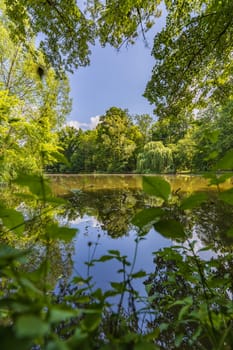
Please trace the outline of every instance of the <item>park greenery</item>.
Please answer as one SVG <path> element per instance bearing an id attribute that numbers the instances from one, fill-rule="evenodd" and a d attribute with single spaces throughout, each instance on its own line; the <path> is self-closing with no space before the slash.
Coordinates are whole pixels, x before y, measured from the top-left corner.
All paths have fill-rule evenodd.
<path id="1" fill-rule="evenodd" d="M 231 349 L 233 342 L 233 280 L 232 221 L 233 189 L 223 187 L 226 180 L 232 180 L 233 160 L 233 123 L 232 58 L 233 5 L 231 0 L 164 0 L 112 0 L 106 1 L 88 0 L 79 7 L 74 0 L 0 0 L 0 195 L 0 325 L 1 349 L 43 349 L 47 350 L 96 349 L 145 349 Z M 73 240 L 77 230 L 59 220 L 66 213 L 72 216 L 73 202 L 78 200 L 80 213 L 84 208 L 81 194 L 77 193 L 67 200 L 55 196 L 45 172 L 171 173 L 184 172 L 204 172 L 211 188 L 216 189 L 210 193 L 198 192 L 186 195 L 180 191 L 172 193 L 170 183 L 160 176 L 144 176 L 143 190 L 148 199 L 145 206 L 132 209 L 135 198 L 123 194 L 119 203 L 105 196 L 99 215 L 112 236 L 123 235 L 127 225 L 133 226 L 137 232 L 135 243 L 135 257 L 132 262 L 113 247 L 97 259 L 93 255 L 87 263 L 88 277 L 74 276 L 71 281 Z M 67 73 L 90 63 L 91 47 L 98 39 L 102 46 L 109 44 L 118 49 L 123 45 L 132 45 L 140 34 L 146 43 L 146 34 L 161 14 L 165 10 L 166 26 L 155 36 L 152 53 L 155 59 L 155 65 L 144 95 L 155 107 L 155 118 L 148 115 L 130 115 L 127 111 L 114 106 L 105 112 L 95 129 L 86 131 L 63 125 L 71 107 Z M 154 271 L 134 270 L 138 247 L 151 228 L 173 241 L 173 245 L 154 253 Z M 107 264 L 114 259 L 119 265 L 120 281 L 112 281 L 108 290 L 97 289 L 93 281 L 92 267 L 97 264 Z M 194 218 L 200 220 L 205 248 L 199 249 L 191 235 L 196 228 Z M 141 296 L 133 286 L 136 279 L 143 279 L 147 295 Z M 212 224 L 206 227 L 205 216 L 214 202 L 216 211 L 211 211 Z M 220 206 L 227 215 L 219 222 L 216 213 Z M 214 253 L 210 259 L 203 259 L 201 253 L 207 249 Z M 106 210 L 111 207 L 115 219 L 105 220 Z M 126 208 L 124 217 L 118 214 L 123 200 Z M 126 311 L 124 302 L 126 298 L 130 302 Z M 112 296 L 118 301 L 113 305 L 111 301 Z"/>

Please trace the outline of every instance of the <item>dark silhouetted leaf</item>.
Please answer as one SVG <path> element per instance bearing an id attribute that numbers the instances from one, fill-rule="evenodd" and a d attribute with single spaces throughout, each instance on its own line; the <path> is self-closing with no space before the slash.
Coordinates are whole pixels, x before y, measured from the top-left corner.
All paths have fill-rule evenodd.
<path id="1" fill-rule="evenodd" d="M 141 278 L 146 276 L 147 274 L 145 271 L 141 270 L 137 272 L 132 274 L 132 276 L 131 274 L 132 278 Z"/>
<path id="2" fill-rule="evenodd" d="M 154 225 L 155 229 L 166 238 L 175 239 L 183 239 L 185 238 L 185 234 L 183 226 L 178 222 L 175 220 L 162 220 L 155 224 Z"/>

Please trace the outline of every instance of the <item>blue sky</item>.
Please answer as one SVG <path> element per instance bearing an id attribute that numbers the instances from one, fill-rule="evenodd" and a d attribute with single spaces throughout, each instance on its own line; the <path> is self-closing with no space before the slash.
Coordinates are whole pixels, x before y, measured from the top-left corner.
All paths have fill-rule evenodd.
<path id="1" fill-rule="evenodd" d="M 104 114 L 106 110 L 113 106 L 128 109 L 130 114 L 142 114 L 147 113 L 153 116 L 153 107 L 142 95 L 145 89 L 147 83 L 150 78 L 152 69 L 155 61 L 151 55 L 151 51 L 153 44 L 153 38 L 157 30 L 160 30 L 164 22 L 164 17 L 158 19 L 154 27 L 146 34 L 149 48 L 146 47 L 141 36 L 133 46 L 126 47 L 122 47 L 119 52 L 115 49 L 109 46 L 105 48 L 101 48 L 98 44 L 92 48 L 91 62 L 90 66 L 78 69 L 74 74 L 70 76 L 71 92 L 71 96 L 73 100 L 73 108 L 67 122 L 75 121 L 75 126 L 80 126 L 84 128 L 95 125 L 96 117 Z"/>

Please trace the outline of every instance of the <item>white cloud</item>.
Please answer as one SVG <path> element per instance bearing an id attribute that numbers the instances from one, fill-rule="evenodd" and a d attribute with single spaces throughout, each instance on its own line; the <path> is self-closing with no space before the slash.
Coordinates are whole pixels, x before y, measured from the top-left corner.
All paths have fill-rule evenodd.
<path id="1" fill-rule="evenodd" d="M 90 124 L 89 124 L 91 129 L 94 129 L 98 124 L 100 120 L 100 116 L 96 115 L 98 116 L 92 117 L 90 118 L 91 122 Z"/>
<path id="2" fill-rule="evenodd" d="M 69 126 L 73 127 L 77 129 L 93 129 L 98 125 L 100 116 L 90 117 L 90 123 L 84 123 L 72 120 L 67 122 L 66 124 Z"/>

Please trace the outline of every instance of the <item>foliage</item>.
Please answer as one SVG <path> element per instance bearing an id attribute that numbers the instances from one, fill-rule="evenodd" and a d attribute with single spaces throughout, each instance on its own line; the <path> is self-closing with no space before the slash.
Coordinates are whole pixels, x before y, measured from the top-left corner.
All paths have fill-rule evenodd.
<path id="1" fill-rule="evenodd" d="M 191 2 L 187 0 L 181 2 L 175 1 L 165 1 L 167 11 L 166 26 L 162 31 L 155 36 L 153 49 L 152 53 L 155 59 L 155 65 L 153 70 L 151 79 L 147 85 L 145 95 L 151 103 L 154 103 L 156 107 L 155 111 L 159 117 L 172 116 L 177 117 L 195 109 L 196 108 L 200 109 L 216 102 L 223 104 L 232 94 L 231 72 L 232 68 L 232 32 L 233 28 L 231 15 L 232 7 L 232 1 L 222 1 L 214 0 L 210 1 L 198 0 Z"/>
<path id="2" fill-rule="evenodd" d="M 12 22 L 11 29 L 13 37 L 20 40 L 27 47 L 28 39 L 39 35 L 40 49 L 44 52 L 47 62 L 56 68 L 56 72 L 60 73 L 64 70 L 73 71 L 73 69 L 89 64 L 90 46 L 94 44 L 96 38 L 99 38 L 102 45 L 109 43 L 115 47 L 118 47 L 126 41 L 132 43 L 140 30 L 144 33 L 152 27 L 155 17 L 160 16 L 160 12 L 157 8 L 161 1 L 132 1 L 123 2 L 119 0 L 102 2 L 104 1 L 89 0 L 84 4 L 79 5 L 73 0 L 68 3 L 64 0 L 56 1 L 47 0 L 43 2 L 43 7 L 39 2 L 24 0 L 19 2 L 15 0 L 5 0 L 7 14 Z"/>
<path id="3" fill-rule="evenodd" d="M 127 112 L 119 108 L 113 107 L 107 111 L 105 115 L 100 117 L 100 122 L 97 126 L 97 162 L 98 166 L 97 170 L 108 171 L 108 172 L 133 170 L 135 167 L 135 153 L 137 150 L 137 143 L 141 138 L 141 134 L 137 127 L 133 125 L 133 123 Z"/>
<path id="4" fill-rule="evenodd" d="M 68 96 L 69 90 L 67 80 L 59 81 L 56 76 L 53 68 L 48 68 L 44 77 L 40 77 L 37 72 L 37 66 L 34 62 L 32 53 L 23 49 L 20 42 L 14 43 L 10 39 L 8 27 L 9 23 L 1 11 L 0 38 L 1 57 L 0 68 L 0 114 L 1 122 L 0 126 L 1 146 L 1 179 L 8 180 L 16 175 L 17 171 L 29 172 L 37 171 L 54 160 L 59 156 L 59 148 L 57 147 L 55 130 L 63 123 L 64 119 L 70 108 L 70 104 Z M 44 58 L 40 51 L 38 54 L 38 58 L 43 65 Z M 31 42 L 30 47 L 35 51 Z"/>
<path id="5" fill-rule="evenodd" d="M 172 152 L 169 148 L 164 146 L 162 142 L 158 141 L 157 142 L 153 141 L 151 141 L 144 146 L 144 148 L 143 152 L 138 155 L 137 162 L 137 170 L 140 172 L 157 172 L 159 173 L 164 172 L 168 172 L 172 170 L 173 166 Z"/>

